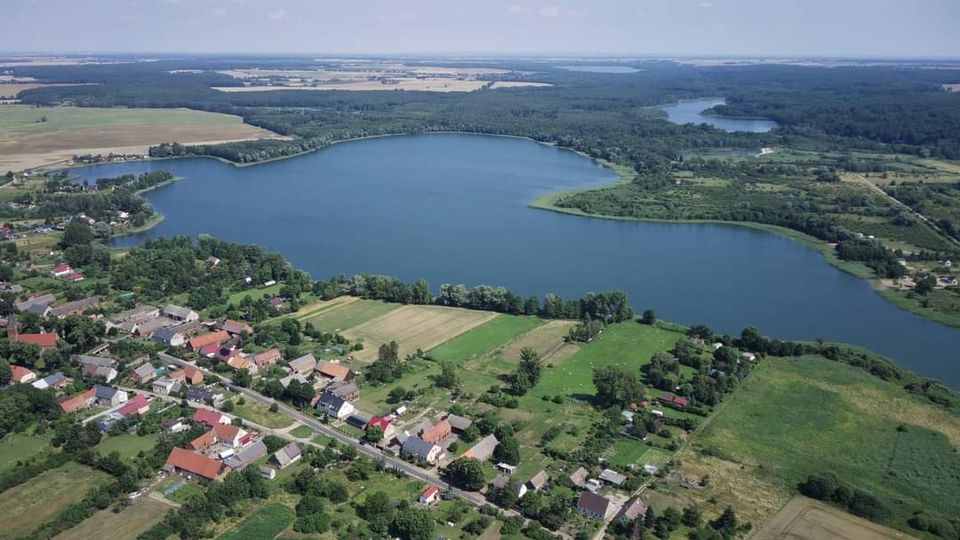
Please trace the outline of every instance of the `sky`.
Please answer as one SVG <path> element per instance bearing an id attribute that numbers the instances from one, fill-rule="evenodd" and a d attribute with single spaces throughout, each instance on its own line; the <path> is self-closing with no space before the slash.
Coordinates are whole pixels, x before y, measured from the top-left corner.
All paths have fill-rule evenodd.
<path id="1" fill-rule="evenodd" d="M 139 52 L 370 54 L 438 53 L 467 54 L 750 56 L 960 57 L 960 0 L 391 0 L 3 0 L 0 51 L 13 52 L 43 51 L 92 53 Z"/>

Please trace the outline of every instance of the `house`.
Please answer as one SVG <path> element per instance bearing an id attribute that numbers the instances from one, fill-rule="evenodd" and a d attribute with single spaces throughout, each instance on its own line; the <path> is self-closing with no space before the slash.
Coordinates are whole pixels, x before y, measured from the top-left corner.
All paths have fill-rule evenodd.
<path id="1" fill-rule="evenodd" d="M 205 409 L 197 409 L 192 418 L 193 422 L 210 427 L 220 424 L 230 424 L 231 422 L 230 418 L 216 411 Z"/>
<path id="2" fill-rule="evenodd" d="M 138 337 L 145 338 L 153 337 L 153 334 L 163 328 L 169 327 L 175 322 L 166 318 L 160 317 L 154 319 L 146 320 L 135 324 L 131 331 Z"/>
<path id="3" fill-rule="evenodd" d="M 100 385 L 95 385 L 94 387 L 96 402 L 98 405 L 112 407 L 128 401 L 128 393 L 117 388 Z"/>
<path id="4" fill-rule="evenodd" d="M 302 375 L 308 375 L 316 369 L 317 361 L 313 354 L 307 354 L 288 362 L 288 366 L 295 372 Z"/>
<path id="5" fill-rule="evenodd" d="M 161 427 L 163 431 L 170 433 L 179 433 L 190 428 L 185 422 L 183 418 L 176 418 L 174 419 L 166 419 L 161 422 Z"/>
<path id="6" fill-rule="evenodd" d="M 216 480 L 220 479 L 229 471 L 229 467 L 216 460 L 202 456 L 181 448 L 173 448 L 167 460 L 164 468 L 169 472 L 182 472 L 192 474 L 210 480 Z"/>
<path id="7" fill-rule="evenodd" d="M 58 400 L 58 404 L 65 413 L 70 413 L 87 408 L 93 405 L 96 399 L 96 395 L 95 390 L 92 388 L 83 392 L 70 396 L 64 396 Z"/>
<path id="8" fill-rule="evenodd" d="M 437 445 L 423 440 L 417 437 L 410 437 L 403 443 L 402 452 L 405 455 L 412 456 L 427 463 L 434 464 L 441 457 L 443 450 Z"/>
<path id="9" fill-rule="evenodd" d="M 442 420 L 435 425 L 427 429 L 423 430 L 420 434 L 420 438 L 428 442 L 435 444 L 439 443 L 451 435 L 452 431 L 450 423 L 446 420 Z"/>
<path id="10" fill-rule="evenodd" d="M 359 388 L 355 383 L 349 382 L 334 382 L 324 388 L 324 393 L 329 393 L 337 396 L 349 401 L 354 401 L 358 399 L 360 395 Z"/>
<path id="11" fill-rule="evenodd" d="M 186 341 L 185 335 L 177 331 L 173 328 L 160 328 L 153 332 L 151 339 L 162 343 L 168 346 L 177 347 L 183 346 Z"/>
<path id="12" fill-rule="evenodd" d="M 585 516 L 600 520 L 605 520 L 607 515 L 611 508 L 611 503 L 607 498 L 587 491 L 581 493 L 577 505 L 577 511 L 581 514 Z"/>
<path id="13" fill-rule="evenodd" d="M 199 450 L 203 450 L 215 444 L 221 444 L 232 449 L 238 449 L 250 442 L 252 435 L 240 427 L 230 424 L 225 424 L 217 423 L 209 430 L 189 443 L 190 448 L 195 451 Z"/>
<path id="14" fill-rule="evenodd" d="M 615 518 L 616 521 L 623 523 L 630 522 L 645 517 L 647 510 L 647 505 L 639 496 L 635 496 L 625 503 Z"/>
<path id="15" fill-rule="evenodd" d="M 191 385 L 199 385 L 203 383 L 204 377 L 202 370 L 193 366 L 186 366 L 170 374 L 169 378 Z"/>
<path id="16" fill-rule="evenodd" d="M 73 268 L 69 264 L 65 263 L 61 263 L 54 266 L 50 273 L 53 277 L 60 278 L 68 275 L 74 272 Z"/>
<path id="17" fill-rule="evenodd" d="M 328 415 L 341 420 L 347 417 L 355 411 L 354 406 L 347 400 L 329 392 L 323 392 L 316 405 L 317 409 L 321 410 Z"/>
<path id="18" fill-rule="evenodd" d="M 569 476 L 569 480 L 574 486 L 582 488 L 586 483 L 588 476 L 588 472 L 584 467 L 579 467 L 576 471 Z"/>
<path id="19" fill-rule="evenodd" d="M 420 495 L 419 500 L 420 504 L 425 505 L 431 505 L 435 503 L 439 500 L 440 492 L 438 488 L 433 485 L 429 485 Z"/>
<path id="20" fill-rule="evenodd" d="M 468 428 L 472 425 L 472 420 L 452 414 L 446 415 L 445 421 L 449 423 L 453 432 L 459 434 L 463 433 Z"/>
<path id="21" fill-rule="evenodd" d="M 219 354 L 221 351 L 220 345 L 216 343 L 212 343 L 201 347 L 197 354 L 206 358 L 214 358 L 219 356 L 220 360 L 226 361 L 234 356 L 233 349 L 225 349 L 231 353 L 225 356 Z"/>
<path id="22" fill-rule="evenodd" d="M 187 346 L 189 350 L 196 352 L 205 346 L 214 344 L 218 345 L 228 340 L 230 337 L 226 331 L 220 330 L 221 331 L 212 332 L 201 336 L 195 337 L 189 340 Z"/>
<path id="23" fill-rule="evenodd" d="M 489 460 L 499 442 L 495 436 L 491 434 L 482 439 L 464 453 L 463 457 L 471 458 L 483 461 Z"/>
<path id="24" fill-rule="evenodd" d="M 128 417 L 134 415 L 142 415 L 148 413 L 150 408 L 150 403 L 146 395 L 138 394 L 124 404 L 117 412 L 124 417 Z"/>
<path id="25" fill-rule="evenodd" d="M 62 372 L 57 372 L 42 379 L 34 381 L 31 385 L 36 388 L 43 390 L 48 388 L 58 390 L 56 389 L 61 389 L 67 385 L 69 381 Z"/>
<path id="26" fill-rule="evenodd" d="M 545 488 L 549 482 L 549 478 L 545 470 L 542 470 L 529 479 L 526 483 L 527 489 L 534 491 L 539 491 Z"/>
<path id="27" fill-rule="evenodd" d="M 108 357 L 101 357 L 86 355 L 73 355 L 72 359 L 77 362 L 82 366 L 93 366 L 116 367 L 117 361 Z"/>
<path id="28" fill-rule="evenodd" d="M 293 373 L 295 374 L 279 379 L 279 381 L 283 388 L 286 388 L 295 380 L 301 384 L 305 384 L 309 385 L 309 380 L 303 375 L 299 373 Z"/>
<path id="29" fill-rule="evenodd" d="M 599 479 L 608 483 L 612 485 L 619 486 L 623 485 L 627 478 L 622 474 L 615 471 L 611 469 L 605 469 L 600 473 Z"/>
<path id="30" fill-rule="evenodd" d="M 180 383 L 167 377 L 163 377 L 154 381 L 152 384 L 152 389 L 154 393 L 165 395 L 177 394 L 180 391 L 181 387 Z"/>
<path id="31" fill-rule="evenodd" d="M 39 306 L 41 313 L 36 313 L 41 316 L 45 316 L 47 307 L 56 301 L 56 297 L 50 293 L 31 297 L 24 301 L 15 303 L 14 306 L 18 312 L 32 311 L 30 309 Z"/>
<path id="32" fill-rule="evenodd" d="M 286 299 L 282 297 L 278 296 L 270 299 L 270 303 L 273 308 L 279 309 L 286 303 Z"/>
<path id="33" fill-rule="evenodd" d="M 112 382 L 118 375 L 118 371 L 113 367 L 104 365 L 88 364 L 84 364 L 81 371 L 84 378 L 96 380 L 101 380 L 107 383 Z"/>
<path id="34" fill-rule="evenodd" d="M 242 356 L 235 356 L 226 361 L 227 365 L 237 371 L 246 370 L 252 375 L 256 375 L 259 371 L 259 367 L 250 357 Z"/>
<path id="35" fill-rule="evenodd" d="M 89 309 L 95 308 L 100 302 L 100 298 L 97 296 L 71 302 L 52 308 L 47 312 L 47 316 L 59 319 L 64 319 L 69 316 L 82 314 Z"/>
<path id="36" fill-rule="evenodd" d="M 689 403 L 688 398 L 676 395 L 668 392 L 665 392 L 660 394 L 657 398 L 658 401 L 663 404 L 670 405 L 677 409 L 684 409 Z"/>
<path id="37" fill-rule="evenodd" d="M 277 348 L 273 348 L 254 354 L 253 357 L 253 361 L 258 369 L 263 369 L 272 365 L 283 359 L 282 352 Z"/>
<path id="38" fill-rule="evenodd" d="M 251 326 L 245 322 L 228 319 L 221 324 L 221 329 L 232 335 L 252 334 L 253 330 Z"/>
<path id="39" fill-rule="evenodd" d="M 63 277 L 64 280 L 71 283 L 76 283 L 84 280 L 85 278 L 82 273 L 77 272 L 73 272 Z"/>
<path id="40" fill-rule="evenodd" d="M 33 334 L 21 334 L 17 332 L 16 333 L 15 324 L 11 327 L 15 330 L 12 333 L 8 332 L 8 339 L 17 342 L 36 345 L 42 349 L 47 349 L 56 347 L 58 336 L 56 332 Z"/>
<path id="41" fill-rule="evenodd" d="M 200 321 L 191 321 L 173 325 L 170 329 L 184 336 L 184 338 L 194 335 L 200 331 L 205 329 L 207 327 Z"/>
<path id="42" fill-rule="evenodd" d="M 252 464 L 265 456 L 269 453 L 265 444 L 261 441 L 256 441 L 247 445 L 224 461 L 229 466 L 235 470 L 240 470 Z"/>
<path id="43" fill-rule="evenodd" d="M 181 322 L 187 322 L 199 320 L 199 314 L 194 311 L 184 307 L 168 304 L 162 310 L 162 315 L 170 319 Z"/>
<path id="44" fill-rule="evenodd" d="M 512 475 L 516 471 L 517 467 L 503 462 L 495 464 L 496 469 L 508 475 Z"/>
<path id="45" fill-rule="evenodd" d="M 290 443 L 273 454 L 274 461 L 279 465 L 280 469 L 284 469 L 289 466 L 298 461 L 302 458 L 302 451 L 299 445 L 294 442 Z"/>
<path id="46" fill-rule="evenodd" d="M 338 362 L 326 361 L 321 363 L 318 369 L 320 375 L 326 379 L 334 382 L 349 381 L 353 380 L 354 375 L 351 369 Z"/>
<path id="47" fill-rule="evenodd" d="M 269 480 L 273 480 L 277 477 L 277 472 L 274 468 L 266 466 L 260 466 L 259 471 L 262 477 Z"/>
<path id="48" fill-rule="evenodd" d="M 156 368 L 151 364 L 147 362 L 139 366 L 132 371 L 130 378 L 135 384 L 144 384 L 156 377 Z"/>
<path id="49" fill-rule="evenodd" d="M 362 430 L 369 422 L 372 417 L 361 412 L 356 410 L 345 419 L 347 424 Z"/>
<path id="50" fill-rule="evenodd" d="M 390 419 L 378 416 L 372 416 L 363 429 L 374 427 L 379 427 L 383 434 L 381 441 L 385 442 L 393 439 L 396 434 L 396 428 Z"/>
<path id="51" fill-rule="evenodd" d="M 186 393 L 186 399 L 189 401 L 201 404 L 218 405 L 224 398 L 223 392 L 215 388 L 201 387 L 188 387 Z"/>
<path id="52" fill-rule="evenodd" d="M 32 371 L 25 367 L 16 365 L 11 365 L 11 382 L 16 383 L 29 383 L 36 380 L 36 374 Z"/>

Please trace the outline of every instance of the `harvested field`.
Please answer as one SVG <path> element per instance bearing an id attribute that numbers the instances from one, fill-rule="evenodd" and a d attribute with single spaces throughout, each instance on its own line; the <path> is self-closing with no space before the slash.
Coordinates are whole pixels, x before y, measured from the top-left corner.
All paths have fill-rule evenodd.
<path id="1" fill-rule="evenodd" d="M 12 538 L 26 535 L 43 523 L 52 518 L 68 505 L 80 501 L 85 497 L 87 490 L 98 485 L 106 478 L 105 474 L 75 463 L 70 462 L 60 467 L 43 473 L 22 484 L 0 493 L 0 505 L 7 509 L 8 515 L 18 518 L 0 520 L 0 538 Z"/>
<path id="2" fill-rule="evenodd" d="M 73 86 L 75 85 L 55 84 L 29 83 L 10 83 L 0 82 L 0 99 L 7 99 L 16 98 L 21 92 L 32 89 L 53 86 Z"/>
<path id="3" fill-rule="evenodd" d="M 799 496 L 794 498 L 763 527 L 752 536 L 752 540 L 774 540 L 783 539 L 806 540 L 835 539 L 856 540 L 912 538 L 904 533 L 884 527 L 814 500 Z"/>
<path id="4" fill-rule="evenodd" d="M 0 171 L 40 167 L 68 161 L 73 155 L 118 153 L 144 155 L 150 146 L 165 142 L 197 144 L 280 137 L 274 133 L 245 124 L 236 116 L 183 109 L 125 109 L 54 107 L 40 110 L 27 106 L 14 105 L 0 107 Z"/>
<path id="5" fill-rule="evenodd" d="M 365 349 L 354 354 L 355 358 L 362 361 L 371 361 L 376 358 L 378 346 L 394 340 L 400 345 L 401 358 L 420 349 L 425 351 L 433 348 L 496 317 L 496 313 L 434 306 L 403 306 L 371 320 L 342 332 L 344 336 L 353 341 L 364 341 Z"/>
<path id="6" fill-rule="evenodd" d="M 302 321 L 312 316 L 337 307 L 360 299 L 356 297 L 346 296 L 341 296 L 330 300 L 316 302 L 302 307 L 296 312 L 292 314 L 293 317 Z"/>
<path id="7" fill-rule="evenodd" d="M 540 326 L 508 343 L 498 351 L 508 359 L 519 359 L 521 350 L 528 347 L 537 351 L 545 363 L 555 363 L 570 356 L 579 349 L 578 345 L 566 343 L 564 339 L 568 334 L 571 328 L 577 324 L 575 321 L 554 320 Z"/>
<path id="8" fill-rule="evenodd" d="M 115 512 L 109 508 L 101 511 L 72 528 L 53 538 L 57 540 L 84 540 L 92 538 L 107 538 L 119 540 L 133 540 L 150 527 L 161 521 L 168 511 L 174 508 L 168 505 L 147 497 L 142 497 L 128 507 L 119 512 Z"/>
<path id="9" fill-rule="evenodd" d="M 312 311 L 308 317 L 301 319 L 302 322 L 313 324 L 315 328 L 330 332 L 339 331 L 362 324 L 388 313 L 398 308 L 400 304 L 392 304 L 375 300 L 355 299 L 355 301 L 343 302 L 331 306 L 327 308 Z"/>

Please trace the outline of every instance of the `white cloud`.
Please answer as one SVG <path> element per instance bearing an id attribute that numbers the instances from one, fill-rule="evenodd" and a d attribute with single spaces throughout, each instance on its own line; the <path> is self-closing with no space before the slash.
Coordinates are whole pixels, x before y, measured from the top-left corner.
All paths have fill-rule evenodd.
<path id="1" fill-rule="evenodd" d="M 698 4 L 699 7 L 704 8 L 709 8 L 713 7 L 713 4 L 711 2 L 707 1 L 706 1 Z"/>
<path id="2" fill-rule="evenodd" d="M 285 21 L 290 19 L 290 15 L 288 13 L 285 9 L 280 9 L 276 11 L 270 12 L 267 16 L 269 20 L 276 21 Z"/>

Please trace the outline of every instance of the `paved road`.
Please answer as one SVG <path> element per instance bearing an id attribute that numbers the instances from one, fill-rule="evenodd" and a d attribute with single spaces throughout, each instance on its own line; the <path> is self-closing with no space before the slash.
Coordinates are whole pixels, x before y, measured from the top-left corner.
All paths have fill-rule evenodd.
<path id="1" fill-rule="evenodd" d="M 262 404 L 269 406 L 276 404 L 279 412 L 292 419 L 345 445 L 351 446 L 361 453 L 379 462 L 384 463 L 386 467 L 398 470 L 413 478 L 436 486 L 442 490 L 449 490 L 458 497 L 477 506 L 486 505 L 486 500 L 479 494 L 460 490 L 449 485 L 432 472 L 384 454 L 377 448 L 361 443 L 357 440 L 336 430 L 312 417 L 282 403 L 267 397 L 250 389 L 235 385 L 231 378 L 200 367 L 206 376 L 212 376 L 228 388 Z M 198 367 L 193 363 L 162 352 L 157 355 L 164 361 L 183 366 Z"/>

